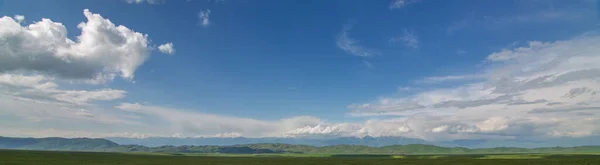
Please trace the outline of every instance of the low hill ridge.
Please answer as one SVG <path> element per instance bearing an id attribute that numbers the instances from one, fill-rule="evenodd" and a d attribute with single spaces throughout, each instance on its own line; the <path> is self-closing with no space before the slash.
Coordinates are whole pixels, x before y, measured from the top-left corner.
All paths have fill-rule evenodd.
<path id="1" fill-rule="evenodd" d="M 170 145 L 154 147 L 150 147 L 139 145 L 120 145 L 109 140 L 104 139 L 82 138 L 59 138 L 55 137 L 51 138 L 22 138 L 0 137 L 0 149 L 48 150 L 77 151 L 127 152 L 155 152 L 178 153 L 222 153 L 245 154 L 278 153 L 309 153 L 313 154 L 317 153 L 326 154 L 457 154 L 480 153 L 556 153 L 567 152 L 571 153 L 578 152 L 583 153 L 600 152 L 600 146 L 559 147 L 537 148 L 523 148 L 507 147 L 485 148 L 472 149 L 461 147 L 442 147 L 433 145 L 421 144 L 395 145 L 377 147 L 373 147 L 361 145 L 351 145 L 343 144 L 327 146 L 321 146 L 301 145 L 278 143 L 267 143 L 245 144 L 226 146 L 209 145 L 195 146 L 190 145 L 174 146 Z"/>

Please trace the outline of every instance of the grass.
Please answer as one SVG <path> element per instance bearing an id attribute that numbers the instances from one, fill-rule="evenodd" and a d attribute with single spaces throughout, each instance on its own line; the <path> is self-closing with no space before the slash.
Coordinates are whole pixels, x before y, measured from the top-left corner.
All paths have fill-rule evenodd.
<path id="1" fill-rule="evenodd" d="M 115 165 L 308 165 L 398 165 L 504 165 L 506 164 L 513 165 L 600 165 L 600 155 L 570 154 L 562 155 L 540 154 L 528 154 L 474 155 L 359 155 L 338 155 L 316 154 L 243 154 L 180 154 L 158 153 L 144 154 L 146 153 L 112 153 L 90 152 L 69 152 L 45 151 L 4 150 L 0 150 L 0 165 Z"/>

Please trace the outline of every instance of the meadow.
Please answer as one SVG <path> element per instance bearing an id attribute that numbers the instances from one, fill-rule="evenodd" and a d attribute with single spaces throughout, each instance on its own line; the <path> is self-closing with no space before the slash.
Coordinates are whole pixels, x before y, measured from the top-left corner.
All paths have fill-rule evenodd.
<path id="1" fill-rule="evenodd" d="M 93 152 L 38 151 L 20 150 L 0 150 L 0 165 L 306 165 L 414 165 L 531 165 L 596 165 L 600 164 L 600 155 L 580 154 L 562 154 L 558 155 L 546 154 L 492 154 L 488 155 L 482 154 L 444 155 L 347 155 L 305 154 L 179 154 L 157 153 L 115 153 Z"/>

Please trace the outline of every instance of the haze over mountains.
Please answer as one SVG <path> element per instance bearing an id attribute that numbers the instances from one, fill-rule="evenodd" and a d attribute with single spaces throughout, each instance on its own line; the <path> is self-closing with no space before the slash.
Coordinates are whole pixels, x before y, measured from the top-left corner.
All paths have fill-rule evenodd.
<path id="1" fill-rule="evenodd" d="M 210 137 L 188 138 L 164 137 L 132 138 L 106 138 L 112 141 L 120 144 L 152 146 L 175 145 L 219 145 L 221 146 L 243 144 L 270 143 L 280 143 L 302 145 L 320 146 L 343 145 L 362 145 L 376 147 L 393 145 L 424 144 L 451 147 L 483 148 L 498 147 L 522 147 L 526 148 L 549 147 L 557 147 L 555 146 L 567 147 L 591 145 L 600 145 L 599 137 L 567 138 L 558 138 L 539 140 L 527 140 L 523 139 L 507 140 L 484 140 L 472 139 L 445 141 L 427 141 L 420 139 L 400 137 L 376 137 L 366 136 L 364 137 L 349 137 L 327 138 L 257 138 L 235 137 Z"/>

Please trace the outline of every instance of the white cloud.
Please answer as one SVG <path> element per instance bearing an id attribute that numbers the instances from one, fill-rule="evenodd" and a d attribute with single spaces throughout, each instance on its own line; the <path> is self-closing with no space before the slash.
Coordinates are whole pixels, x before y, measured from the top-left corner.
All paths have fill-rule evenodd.
<path id="1" fill-rule="evenodd" d="M 483 78 L 485 78 L 480 75 L 450 75 L 446 76 L 428 77 L 423 78 L 422 80 L 416 81 L 416 83 L 433 84 L 446 82 L 451 81 L 459 81 L 478 80 Z"/>
<path id="2" fill-rule="evenodd" d="M 72 90 L 56 92 L 60 94 L 57 94 L 53 95 L 57 100 L 64 101 L 72 103 L 80 104 L 84 104 L 92 100 L 100 100 L 98 101 L 107 100 L 114 100 L 119 99 L 124 97 L 126 92 L 121 90 L 107 89 L 103 89 L 99 90 L 90 91 L 82 90 L 76 91 Z"/>
<path id="3" fill-rule="evenodd" d="M 200 24 L 204 27 L 206 27 L 210 25 L 211 24 L 209 19 L 211 12 L 211 10 L 207 9 L 206 10 L 200 11 L 198 15 L 198 16 L 200 19 Z"/>
<path id="4" fill-rule="evenodd" d="M 239 133 L 235 132 L 229 132 L 227 133 L 219 133 L 214 135 L 213 137 L 224 138 L 242 137 L 243 136 Z"/>
<path id="5" fill-rule="evenodd" d="M 50 79 L 44 76 L 40 75 L 28 76 L 16 74 L 0 74 L 0 84 L 23 87 L 30 87 L 39 89 L 43 89 L 54 88 L 58 86 L 54 83 L 49 81 Z"/>
<path id="6" fill-rule="evenodd" d="M 15 129 L 15 127 L 4 127 L 0 126 L 0 132 L 3 136 L 18 137 L 36 137 L 34 138 L 52 137 L 78 138 L 84 137 L 89 138 L 119 137 L 138 138 L 156 137 L 155 135 L 142 133 L 132 132 L 103 132 L 88 130 L 90 131 L 84 131 L 64 130 L 51 128 L 45 129 L 31 129 L 23 128 Z"/>
<path id="7" fill-rule="evenodd" d="M 144 3 L 153 4 L 160 4 L 166 2 L 166 0 L 126 0 L 124 1 L 130 4 L 140 4 Z"/>
<path id="8" fill-rule="evenodd" d="M 45 18 L 27 26 L 22 26 L 10 17 L 0 17 L 0 26 L 5 27 L 0 30 L 0 40 L 7 41 L 0 43 L 0 72 L 21 71 L 33 71 L 68 79 L 91 80 L 98 82 L 110 81 L 116 76 L 128 79 L 132 79 L 137 68 L 142 65 L 150 54 L 148 44 L 147 35 L 136 32 L 122 25 L 115 25 L 111 21 L 89 11 L 85 9 L 83 13 L 87 19 L 87 22 L 82 22 L 77 26 L 82 30 L 76 41 L 67 38 L 67 28 L 62 24 Z"/>
<path id="9" fill-rule="evenodd" d="M 17 124 L 22 127 L 31 126 L 27 128 L 43 128 L 39 123 L 49 123 L 43 126 L 53 126 L 60 125 L 64 123 L 73 124 L 82 122 L 89 125 L 123 124 L 136 124 L 136 122 L 124 120 L 112 113 L 107 112 L 92 106 L 82 106 L 74 104 L 57 102 L 52 100 L 45 100 L 42 98 L 31 98 L 15 96 L 11 96 L 10 94 L 0 93 L 0 114 L 5 117 L 11 118 L 16 121 L 9 124 Z M 64 129 L 69 128 L 63 126 L 60 128 Z"/>
<path id="10" fill-rule="evenodd" d="M 67 90 L 59 89 L 54 79 L 39 75 L 8 74 L 0 74 L 0 87 L 7 88 L 4 90 L 0 90 L 0 93 L 5 92 L 12 93 L 10 95 L 28 98 L 45 98 L 43 99 L 48 100 L 78 104 L 86 104 L 90 101 L 115 100 L 125 97 L 125 91 L 106 88 L 98 90 Z"/>
<path id="11" fill-rule="evenodd" d="M 130 128 L 133 126 L 137 126 L 141 123 L 126 118 L 126 114 L 122 114 L 108 109 L 104 109 L 100 106 L 92 103 L 103 101 L 117 100 L 124 97 L 125 91 L 107 88 L 96 90 L 92 89 L 88 90 L 79 89 L 75 90 L 62 89 L 59 84 L 71 84 L 60 80 L 39 75 L 15 74 L 0 74 L 0 115 L 4 119 L 0 121 L 0 125 L 11 128 L 9 129 L 1 129 L 0 134 L 7 135 L 44 137 L 45 136 L 64 136 L 68 137 L 77 136 L 91 136 L 95 137 L 113 131 L 117 131 L 122 128 L 125 130 L 140 130 Z M 74 132 L 82 133 L 78 135 L 72 134 Z"/>
<path id="12" fill-rule="evenodd" d="M 256 137 L 273 137 L 284 136 L 284 132 L 298 128 L 309 126 L 313 126 L 324 122 L 317 118 L 306 116 L 295 117 L 271 121 L 231 116 L 218 115 L 199 112 L 191 110 L 185 110 L 163 107 L 139 104 L 140 103 L 124 103 L 114 107 L 116 108 L 125 111 L 146 116 L 146 118 L 155 120 L 151 123 L 165 123 L 165 125 L 159 125 L 155 126 L 171 132 L 178 133 L 186 137 L 224 135 L 229 135 L 233 132 L 235 136 Z"/>
<path id="13" fill-rule="evenodd" d="M 0 93 L 7 93 L 13 96 L 17 96 L 27 98 L 34 98 L 68 103 L 77 104 L 86 104 L 91 101 L 113 100 L 123 98 L 126 92 L 122 90 L 117 90 L 108 88 L 96 90 L 67 90 L 59 89 L 58 86 L 53 79 L 40 75 L 7 74 L 0 74 Z"/>
<path id="14" fill-rule="evenodd" d="M 419 88 L 417 87 L 404 86 L 400 86 L 399 88 L 398 86 L 398 91 L 401 92 L 406 92 L 410 91 L 419 90 Z"/>
<path id="15" fill-rule="evenodd" d="M 13 18 L 18 22 L 16 23 L 20 23 L 19 24 L 23 22 L 25 19 L 26 18 L 22 15 L 15 15 Z"/>
<path id="16" fill-rule="evenodd" d="M 352 28 L 352 25 L 345 25 L 340 33 L 337 37 L 336 40 L 337 47 L 343 50 L 348 53 L 356 56 L 365 57 L 372 56 L 373 52 L 359 45 L 359 41 L 354 39 L 349 36 L 349 30 L 353 29 Z"/>
<path id="17" fill-rule="evenodd" d="M 402 42 L 405 46 L 413 48 L 418 48 L 419 46 L 419 41 L 418 37 L 414 31 L 412 30 L 404 29 L 403 35 L 394 37 L 389 40 L 389 41 L 393 43 L 398 42 Z"/>
<path id="18" fill-rule="evenodd" d="M 173 48 L 173 44 L 171 43 L 165 43 L 167 44 L 163 44 L 158 47 L 159 51 L 163 53 L 171 55 L 175 53 L 175 49 Z"/>
<path id="19" fill-rule="evenodd" d="M 349 105 L 350 115 L 373 117 L 368 121 L 349 123 L 332 123 L 312 116 L 300 116 L 281 119 L 267 120 L 203 113 L 198 111 L 131 103 L 124 103 L 112 108 L 93 103 L 105 101 L 116 101 L 125 97 L 126 91 L 106 87 L 99 89 L 68 89 L 69 82 L 74 79 L 112 80 L 116 75 L 131 80 L 137 67 L 143 63 L 149 54 L 147 35 L 133 31 L 123 26 L 115 26 L 109 20 L 85 10 L 84 14 L 88 21 L 79 25 L 83 31 L 76 42 L 67 38 L 66 28 L 61 24 L 46 19 L 23 27 L 15 18 L 3 17 L 0 21 L 0 38 L 10 42 L 0 43 L 0 115 L 11 120 L 0 120 L 0 134 L 22 136 L 106 137 L 111 136 L 133 137 L 166 136 L 188 137 L 193 136 L 225 137 L 352 136 L 398 136 L 438 140 L 491 138 L 588 136 L 600 134 L 599 102 L 600 96 L 600 58 L 600 36 L 581 36 L 569 40 L 553 42 L 534 41 L 523 47 L 507 49 L 490 54 L 485 61 L 486 67 L 479 73 L 475 74 L 428 77 L 422 81 L 429 83 L 461 82 L 457 87 L 416 91 L 414 95 L 399 97 L 382 97 L 371 102 Z M 347 25 L 338 37 L 338 47 L 356 56 L 372 56 L 371 52 L 358 45 L 356 40 L 349 38 Z M 158 50 L 164 53 L 175 52 L 171 43 L 158 46 Z M 402 116 L 394 119 L 378 119 L 379 115 Z M 404 91 L 414 88 L 399 88 Z"/>
<path id="20" fill-rule="evenodd" d="M 404 7 L 409 4 L 420 2 L 420 0 L 392 0 L 389 6 L 389 8 L 393 10 L 394 9 L 399 9 Z"/>
<path id="21" fill-rule="evenodd" d="M 481 73 L 473 75 L 457 75 L 425 78 L 423 82 L 438 83 L 460 80 L 467 80 L 457 87 L 444 88 L 425 91 L 404 97 L 384 97 L 368 103 L 357 103 L 349 106 L 352 111 L 349 115 L 360 116 L 396 115 L 404 116 L 404 120 L 414 131 L 408 136 L 422 137 L 429 140 L 433 137 L 453 139 L 458 138 L 471 138 L 484 136 L 488 138 L 543 137 L 569 136 L 574 137 L 600 135 L 598 103 L 600 99 L 600 64 L 600 57 L 597 53 L 600 49 L 600 36 L 590 35 L 585 35 L 562 41 L 550 42 L 531 41 L 527 46 L 504 50 L 490 54 L 485 62 L 486 66 Z M 420 122 L 414 122 L 415 116 L 419 116 Z M 431 130 L 426 133 L 419 130 Z"/>

